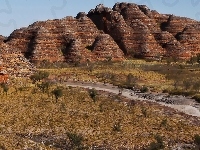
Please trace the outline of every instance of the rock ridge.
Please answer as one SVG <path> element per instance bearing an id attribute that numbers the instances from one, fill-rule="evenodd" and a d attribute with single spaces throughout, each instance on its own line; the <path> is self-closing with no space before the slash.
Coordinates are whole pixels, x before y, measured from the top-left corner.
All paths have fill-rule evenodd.
<path id="1" fill-rule="evenodd" d="M 189 59 L 190 57 L 200 53 L 200 22 L 189 18 L 177 16 L 169 14 L 161 14 L 154 10 L 149 9 L 146 5 L 139 5 L 132 3 L 125 3 L 116 3 L 112 8 L 106 7 L 102 4 L 97 5 L 96 8 L 92 9 L 87 13 L 83 12 L 79 12 L 76 17 L 68 16 L 61 19 L 48 20 L 44 21 L 38 21 L 26 27 L 14 30 L 9 37 L 0 36 L 1 47 L 6 47 L 6 51 L 9 53 L 17 53 L 25 60 L 37 65 L 44 61 L 47 61 L 51 63 L 58 62 L 69 62 L 100 61 L 109 59 L 114 60 L 122 60 L 128 58 L 136 57 L 152 59 L 158 59 L 170 57 L 175 57 L 179 59 Z M 1 53 L 1 57 L 5 59 L 3 50 Z"/>

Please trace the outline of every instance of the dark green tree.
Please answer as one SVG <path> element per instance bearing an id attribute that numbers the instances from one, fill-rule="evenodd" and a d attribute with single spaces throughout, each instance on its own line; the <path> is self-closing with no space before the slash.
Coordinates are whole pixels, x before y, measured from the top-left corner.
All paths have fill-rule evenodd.
<path id="1" fill-rule="evenodd" d="M 94 103 L 96 100 L 97 92 L 94 88 L 89 90 L 89 96 L 93 99 Z"/>
<path id="2" fill-rule="evenodd" d="M 116 122 L 113 126 L 113 131 L 120 132 L 121 130 L 121 124 L 119 120 L 118 122 Z"/>
<path id="3" fill-rule="evenodd" d="M 196 144 L 196 148 L 199 149 L 200 147 L 200 136 L 199 135 L 195 135 L 194 138 L 194 143 Z"/>

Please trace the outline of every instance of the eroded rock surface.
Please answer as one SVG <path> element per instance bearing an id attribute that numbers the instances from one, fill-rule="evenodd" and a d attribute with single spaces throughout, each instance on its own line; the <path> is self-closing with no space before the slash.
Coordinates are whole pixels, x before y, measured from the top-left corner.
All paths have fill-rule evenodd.
<path id="1" fill-rule="evenodd" d="M 8 77 L 8 76 L 21 77 L 26 77 L 31 75 L 35 70 L 35 68 L 33 64 L 28 61 L 20 51 L 4 43 L 0 43 L 0 78 L 0 82 L 2 82 L 1 78 Z"/>
<path id="2" fill-rule="evenodd" d="M 115 60 L 122 60 L 131 57 L 137 57 L 154 59 L 170 57 L 174 57 L 184 59 L 189 59 L 190 57 L 200 53 L 200 22 L 188 18 L 176 16 L 169 14 L 161 14 L 155 10 L 150 10 L 146 5 L 139 5 L 132 3 L 116 3 L 112 9 L 101 4 L 97 5 L 95 9 L 91 9 L 88 13 L 82 12 L 78 13 L 76 17 L 66 17 L 61 19 L 57 19 L 44 21 L 39 21 L 32 24 L 27 27 L 20 28 L 12 32 L 9 37 L 0 36 L 1 47 L 4 47 L 1 54 L 2 58 L 7 59 L 8 53 L 18 53 L 18 55 L 26 61 L 29 61 L 35 64 L 39 64 L 44 61 L 52 62 L 75 62 L 94 61 L 110 59 Z M 5 56 L 3 51 L 6 49 Z"/>

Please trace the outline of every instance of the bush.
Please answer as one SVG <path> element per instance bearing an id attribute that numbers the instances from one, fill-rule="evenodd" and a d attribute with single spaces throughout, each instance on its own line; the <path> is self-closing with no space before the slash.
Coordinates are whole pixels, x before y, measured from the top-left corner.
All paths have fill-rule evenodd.
<path id="1" fill-rule="evenodd" d="M 192 56 L 188 62 L 187 60 L 187 63 L 192 64 L 192 65 L 196 63 L 197 63 L 197 58 L 198 57 L 194 56 L 193 57 Z"/>
<path id="2" fill-rule="evenodd" d="M 169 90 L 167 89 L 165 89 L 161 92 L 164 93 L 169 93 Z"/>
<path id="3" fill-rule="evenodd" d="M 0 85 L 3 90 L 6 94 L 6 96 L 9 89 L 8 85 L 4 83 L 3 83 Z"/>
<path id="4" fill-rule="evenodd" d="M 129 73 L 126 78 L 126 85 L 129 86 L 134 86 L 136 82 L 137 78 L 135 77 L 130 73 Z"/>
<path id="5" fill-rule="evenodd" d="M 143 93 L 145 93 L 149 91 L 148 87 L 144 86 L 141 88 L 140 87 L 140 91 Z"/>
<path id="6" fill-rule="evenodd" d="M 113 131 L 120 132 L 121 130 L 121 126 L 120 122 L 116 122 L 118 123 L 115 123 L 113 127 Z"/>
<path id="7" fill-rule="evenodd" d="M 195 135 L 194 138 L 194 143 L 198 146 L 200 146 L 200 136 L 199 135 Z"/>
<path id="8" fill-rule="evenodd" d="M 58 99 L 60 97 L 62 97 L 63 93 L 62 89 L 58 88 L 56 90 L 55 88 L 52 92 L 54 95 L 56 99 L 56 103 Z"/>
<path id="9" fill-rule="evenodd" d="M 71 143 L 73 149 L 81 149 L 83 147 L 82 144 L 83 140 L 83 136 L 75 133 L 72 133 L 68 132 L 67 135 Z"/>
<path id="10" fill-rule="evenodd" d="M 164 145 L 162 137 L 158 135 L 155 136 L 156 142 L 151 142 L 148 148 L 146 149 L 149 150 L 159 150 L 164 149 Z"/>
<path id="11" fill-rule="evenodd" d="M 196 102 L 200 103 L 200 95 L 196 95 L 192 97 L 193 100 L 194 98 Z"/>
<path id="12" fill-rule="evenodd" d="M 95 103 L 96 99 L 97 91 L 93 88 L 94 89 L 90 89 L 89 92 L 90 97 L 92 98 Z"/>
<path id="13" fill-rule="evenodd" d="M 30 78 L 33 82 L 34 83 L 38 81 L 40 81 L 44 79 L 48 78 L 49 74 L 49 73 L 44 71 L 40 71 L 30 76 Z"/>
<path id="14" fill-rule="evenodd" d="M 43 93 L 48 92 L 50 86 L 50 82 L 42 82 L 41 84 L 37 84 L 37 87 L 41 90 L 42 90 Z"/>
<path id="15" fill-rule="evenodd" d="M 147 109 L 143 107 L 142 106 L 141 111 L 145 118 L 146 116 L 147 118 Z"/>

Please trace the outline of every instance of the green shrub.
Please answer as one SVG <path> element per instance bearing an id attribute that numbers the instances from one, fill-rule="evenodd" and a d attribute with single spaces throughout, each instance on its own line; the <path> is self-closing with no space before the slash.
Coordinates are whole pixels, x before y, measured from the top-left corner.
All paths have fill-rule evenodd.
<path id="1" fill-rule="evenodd" d="M 73 149 L 81 149 L 82 146 L 83 148 L 82 144 L 83 140 L 84 140 L 82 135 L 81 135 L 74 133 L 67 132 L 67 135 L 69 139 Z"/>
<path id="2" fill-rule="evenodd" d="M 52 95 L 53 93 L 56 99 L 56 103 L 58 99 L 60 97 L 62 97 L 63 93 L 62 89 L 58 88 L 57 88 L 53 90 L 52 93 Z"/>
<path id="3" fill-rule="evenodd" d="M 145 93 L 149 91 L 148 87 L 144 86 L 141 88 L 140 87 L 140 91 L 143 93 Z"/>
<path id="4" fill-rule="evenodd" d="M 161 92 L 164 93 L 169 93 L 169 90 L 167 89 L 165 89 Z"/>
<path id="5" fill-rule="evenodd" d="M 194 143 L 198 146 L 200 146 L 200 136 L 199 135 L 195 135 L 194 138 Z"/>
<path id="6" fill-rule="evenodd" d="M 34 83 L 38 81 L 40 81 L 44 79 L 48 78 L 49 74 L 48 72 L 44 71 L 40 71 L 30 76 L 30 78 L 32 81 Z"/>
<path id="7" fill-rule="evenodd" d="M 90 89 L 89 92 L 90 97 L 92 98 L 94 102 L 96 101 L 97 91 L 93 88 L 94 89 Z"/>
<path id="8" fill-rule="evenodd" d="M 41 84 L 37 84 L 37 87 L 41 90 L 42 90 L 43 93 L 48 92 L 50 86 L 50 82 L 42 82 Z"/>
<path id="9" fill-rule="evenodd" d="M 167 125 L 167 119 L 166 118 L 162 120 L 160 124 L 160 127 L 166 127 Z"/>
<path id="10" fill-rule="evenodd" d="M 126 78 L 126 84 L 127 86 L 131 86 L 131 87 L 135 85 L 137 78 L 135 77 L 130 73 L 129 73 Z"/>
<path id="11" fill-rule="evenodd" d="M 4 93 L 6 93 L 6 96 L 9 89 L 8 85 L 4 83 L 3 83 L 0 85 L 3 90 Z"/>
<path id="12" fill-rule="evenodd" d="M 196 95 L 191 98 L 195 99 L 196 102 L 200 103 L 200 95 Z"/>
<path id="13" fill-rule="evenodd" d="M 149 150 L 159 150 L 164 149 L 165 146 L 164 145 L 162 137 L 158 135 L 155 136 L 156 142 L 151 142 L 148 148 L 146 149 Z"/>
<path id="14" fill-rule="evenodd" d="M 120 132 L 121 130 L 121 125 L 119 121 L 113 125 L 113 131 Z"/>

